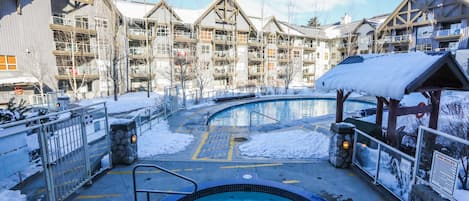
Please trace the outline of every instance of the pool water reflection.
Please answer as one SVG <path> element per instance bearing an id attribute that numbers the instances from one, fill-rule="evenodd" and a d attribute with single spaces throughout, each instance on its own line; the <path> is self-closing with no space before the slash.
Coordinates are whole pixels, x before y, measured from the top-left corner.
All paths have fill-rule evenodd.
<path id="1" fill-rule="evenodd" d="M 336 103 L 335 99 L 282 99 L 284 100 L 265 101 L 250 103 L 232 107 L 217 113 L 210 118 L 209 125 L 222 126 L 249 126 L 250 112 L 255 111 L 273 118 L 281 122 L 301 119 L 311 117 L 315 117 L 332 114 L 335 114 Z M 344 105 L 344 111 L 349 112 L 358 111 L 362 109 L 371 108 L 375 106 L 370 103 L 355 101 L 346 101 Z M 260 125 L 276 123 L 276 121 L 255 113 L 252 113 L 252 125 Z"/>

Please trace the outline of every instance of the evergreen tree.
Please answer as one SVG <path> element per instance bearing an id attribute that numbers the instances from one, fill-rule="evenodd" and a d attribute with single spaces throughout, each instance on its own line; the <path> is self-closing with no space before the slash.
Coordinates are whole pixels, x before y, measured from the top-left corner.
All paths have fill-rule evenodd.
<path id="1" fill-rule="evenodd" d="M 308 22 L 308 26 L 315 27 L 321 26 L 320 25 L 320 21 L 319 23 L 318 17 L 315 16 L 311 18 L 310 19 Z"/>

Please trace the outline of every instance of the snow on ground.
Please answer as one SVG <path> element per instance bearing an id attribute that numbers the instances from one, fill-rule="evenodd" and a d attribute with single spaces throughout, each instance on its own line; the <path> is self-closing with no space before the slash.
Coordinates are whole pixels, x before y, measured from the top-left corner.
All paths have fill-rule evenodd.
<path id="1" fill-rule="evenodd" d="M 455 190 L 453 197 L 458 201 L 469 201 L 469 191 L 463 190 Z"/>
<path id="2" fill-rule="evenodd" d="M 146 131 L 142 135 L 138 136 L 138 154 L 140 158 L 148 157 L 163 154 L 171 154 L 179 152 L 185 150 L 188 145 L 190 145 L 194 138 L 192 135 L 184 134 L 174 133 L 170 131 L 169 126 L 166 121 L 162 121 L 152 126 L 152 130 Z"/>
<path id="3" fill-rule="evenodd" d="M 26 195 L 21 194 L 20 191 L 4 190 L 0 190 L 0 201 L 26 201 Z"/>
<path id="4" fill-rule="evenodd" d="M 328 156 L 329 137 L 321 133 L 309 131 L 301 129 L 294 129 L 296 130 L 279 131 L 253 135 L 248 142 L 240 145 L 239 148 L 241 155 L 252 158 L 255 157 L 282 159 L 295 159 L 318 158 L 324 158 Z"/>
<path id="5" fill-rule="evenodd" d="M 94 103 L 101 102 L 106 102 L 108 110 L 108 113 L 112 114 L 128 112 L 136 110 L 141 108 L 153 106 L 160 104 L 162 101 L 162 96 L 156 93 L 151 93 L 149 98 L 147 98 L 147 92 L 136 92 L 134 93 L 129 93 L 122 95 L 118 97 L 118 101 L 114 101 L 113 97 L 100 98 L 81 100 L 78 104 L 85 106 L 86 105 L 90 105 Z"/>

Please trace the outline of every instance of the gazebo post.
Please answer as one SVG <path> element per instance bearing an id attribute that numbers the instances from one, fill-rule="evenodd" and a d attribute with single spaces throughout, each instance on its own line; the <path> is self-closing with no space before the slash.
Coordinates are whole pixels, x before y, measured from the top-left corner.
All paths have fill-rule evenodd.
<path id="1" fill-rule="evenodd" d="M 382 97 L 376 97 L 377 99 L 376 117 L 376 122 L 375 122 L 377 126 L 382 127 L 383 111 L 384 103 L 382 99 Z"/>
<path id="2" fill-rule="evenodd" d="M 429 122 L 429 127 L 433 129 L 437 129 L 438 127 L 438 123 L 440 106 L 441 90 L 436 90 L 438 91 L 434 91 L 430 92 L 430 99 L 432 108 L 431 110 Z"/>
<path id="3" fill-rule="evenodd" d="M 400 100 L 390 99 L 389 104 L 388 120 L 387 133 L 387 141 L 393 146 L 397 147 L 399 142 L 397 141 L 399 140 L 398 136 L 396 132 L 397 124 L 397 109 L 398 111 Z"/>
<path id="4" fill-rule="evenodd" d="M 340 90 L 337 90 L 336 105 L 336 123 L 342 122 L 343 120 L 343 101 L 342 101 L 344 97 L 344 91 L 342 89 L 338 89 Z"/>

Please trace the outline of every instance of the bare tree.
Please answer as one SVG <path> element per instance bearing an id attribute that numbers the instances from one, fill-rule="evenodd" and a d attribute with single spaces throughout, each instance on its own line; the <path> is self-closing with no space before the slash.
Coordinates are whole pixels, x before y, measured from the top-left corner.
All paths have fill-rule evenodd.
<path id="1" fill-rule="evenodd" d="M 187 86 L 186 85 L 188 80 L 192 79 L 193 78 L 189 75 L 194 72 L 191 66 L 192 52 L 190 48 L 187 49 L 189 50 L 180 50 L 176 52 L 175 65 L 175 72 L 174 74 L 176 78 L 176 80 L 179 80 L 181 89 L 182 89 L 183 99 L 183 107 L 186 108 L 186 90 Z"/>
<path id="2" fill-rule="evenodd" d="M 289 87 L 293 80 L 295 76 L 298 71 L 296 67 L 296 65 L 297 67 L 299 62 L 295 60 L 295 61 L 288 64 L 284 69 L 283 76 L 282 76 L 284 84 L 285 94 L 289 92 L 288 91 Z"/>
<path id="3" fill-rule="evenodd" d="M 38 91 L 39 91 L 41 98 L 41 103 L 45 105 L 44 98 L 45 91 L 44 90 L 45 86 L 45 82 L 50 79 L 50 76 L 54 74 L 48 70 L 50 69 L 46 66 L 36 50 L 36 48 L 32 48 L 31 50 L 33 55 L 33 61 L 32 66 L 33 66 L 32 70 L 34 70 L 31 72 L 34 77 L 38 80 L 37 84 L 34 84 L 34 88 Z"/>
<path id="4" fill-rule="evenodd" d="M 197 83 L 197 84 L 199 91 L 199 99 L 202 99 L 203 97 L 203 92 L 206 87 L 211 81 L 211 74 L 209 68 L 209 63 L 205 61 L 197 61 L 193 70 L 194 70 L 194 77 Z"/>

